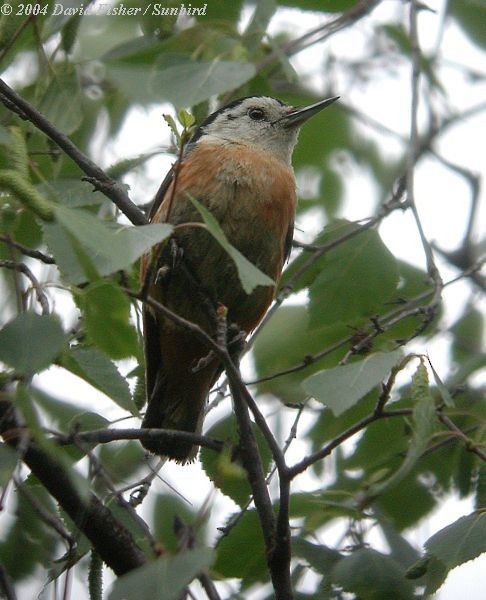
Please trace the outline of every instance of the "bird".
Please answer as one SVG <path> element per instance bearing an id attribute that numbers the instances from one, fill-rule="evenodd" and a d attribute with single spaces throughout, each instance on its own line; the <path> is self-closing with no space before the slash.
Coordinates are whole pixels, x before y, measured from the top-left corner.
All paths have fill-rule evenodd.
<path id="1" fill-rule="evenodd" d="M 140 279 L 149 296 L 180 316 L 196 324 L 211 336 L 215 335 L 214 307 L 225 306 L 227 322 L 246 336 L 257 327 L 272 302 L 282 270 L 291 250 L 297 200 L 296 183 L 291 160 L 300 127 L 309 119 L 336 101 L 339 97 L 332 97 L 304 107 L 293 107 L 271 96 L 247 96 L 233 101 L 209 115 L 193 133 L 176 164 L 170 170 L 157 191 L 148 217 L 151 223 L 169 223 L 176 227 L 170 243 L 162 243 L 141 259 Z M 146 302 L 143 307 L 143 329 L 147 407 L 142 423 L 143 428 L 158 428 L 200 433 L 209 391 L 222 373 L 222 364 L 193 333 L 175 324 Z M 206 229 L 189 225 L 203 220 L 191 199 L 196 200 L 213 214 L 230 243 L 252 263 L 276 283 L 272 286 L 258 286 L 249 295 L 242 288 L 234 262 Z M 183 464 L 195 461 L 198 447 L 190 442 L 178 440 L 146 440 L 141 443 L 148 451 Z"/>

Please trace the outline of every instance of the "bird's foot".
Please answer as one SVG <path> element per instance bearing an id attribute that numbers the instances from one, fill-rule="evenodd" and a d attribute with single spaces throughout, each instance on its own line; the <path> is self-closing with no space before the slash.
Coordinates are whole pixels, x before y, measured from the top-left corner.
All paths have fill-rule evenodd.
<path id="1" fill-rule="evenodd" d="M 172 267 L 174 269 L 178 267 L 181 263 L 184 256 L 184 249 L 178 245 L 177 241 L 173 238 L 171 238 L 169 244 L 170 242 L 170 251 Z"/>

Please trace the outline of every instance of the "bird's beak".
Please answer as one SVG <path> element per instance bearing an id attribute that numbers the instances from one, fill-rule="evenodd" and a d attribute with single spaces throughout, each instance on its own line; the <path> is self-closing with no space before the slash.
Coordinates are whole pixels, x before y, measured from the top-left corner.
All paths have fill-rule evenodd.
<path id="1" fill-rule="evenodd" d="M 339 99 L 339 95 L 302 108 L 297 108 L 293 110 L 279 119 L 285 127 L 291 128 L 300 126 L 309 119 L 325 108 L 329 106 Z"/>

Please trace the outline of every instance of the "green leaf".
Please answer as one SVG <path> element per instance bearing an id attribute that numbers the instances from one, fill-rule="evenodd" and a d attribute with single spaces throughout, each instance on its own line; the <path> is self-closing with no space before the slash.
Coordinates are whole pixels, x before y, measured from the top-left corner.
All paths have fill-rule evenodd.
<path id="1" fill-rule="evenodd" d="M 13 581 L 21 581 L 31 574 L 40 566 L 47 569 L 54 559 L 54 554 L 58 545 L 58 537 L 54 530 L 46 525 L 26 496 L 20 493 L 13 494 L 16 499 L 16 507 L 11 508 L 12 521 L 7 531 L 3 533 L 0 545 L 0 562 Z M 31 496 L 50 514 L 55 515 L 56 511 L 54 503 L 50 495 L 37 481 L 33 476 L 29 476 L 23 484 Z"/>
<path id="2" fill-rule="evenodd" d="M 177 142 L 178 145 L 180 145 L 181 139 L 181 135 L 178 129 L 175 119 L 169 114 L 162 114 L 163 118 L 166 122 L 172 134 Z"/>
<path id="3" fill-rule="evenodd" d="M 290 501 L 290 512 L 291 518 L 304 518 L 304 533 L 312 533 L 317 529 L 335 519 L 343 518 L 360 519 L 360 512 L 356 505 L 354 494 L 356 486 L 355 482 L 349 479 L 343 477 L 341 481 L 337 482 L 335 486 L 324 491 L 320 490 L 313 492 L 305 492 L 292 494 Z M 338 487 L 344 483 L 343 489 Z M 347 490 L 346 486 L 353 487 Z"/>
<path id="4" fill-rule="evenodd" d="M 132 536 L 135 542 L 141 549 L 145 556 L 152 557 L 154 553 L 154 549 L 148 531 L 148 527 L 144 520 L 138 516 L 136 512 L 118 500 L 115 495 L 109 494 L 105 502 L 106 507 L 110 510 L 114 518 L 126 528 Z"/>
<path id="5" fill-rule="evenodd" d="M 57 318 L 50 315 L 41 315 L 31 312 L 26 312 L 20 314 L 4 326 L 0 331 L 0 360 L 14 368 L 16 372 L 23 374 L 28 377 L 47 368 L 60 352 L 67 340 L 66 336 Z"/>
<path id="6" fill-rule="evenodd" d="M 394 486 L 388 486 L 378 497 L 375 502 L 391 520 L 393 524 L 399 531 L 416 526 L 421 520 L 426 518 L 437 505 L 438 501 L 432 489 L 419 480 L 417 473 L 414 470 L 399 481 L 395 481 Z M 403 509 L 403 498 L 407 496 L 407 510 Z M 400 467 L 395 463 L 393 468 L 397 469 Z M 425 473 L 430 473 L 430 471 L 425 471 Z"/>
<path id="7" fill-rule="evenodd" d="M 39 109 L 49 121 L 55 125 L 61 132 L 67 135 L 71 134 L 79 128 L 83 121 L 83 98 L 76 73 L 70 66 L 64 73 L 55 74 L 40 105 Z"/>
<path id="8" fill-rule="evenodd" d="M 214 554 L 212 550 L 207 548 L 201 548 L 180 553 L 174 556 L 166 556 L 151 562 L 120 577 L 116 580 L 107 600 L 138 600 L 145 598 L 152 600 L 177 600 L 185 587 L 202 571 L 207 569 L 213 561 Z"/>
<path id="9" fill-rule="evenodd" d="M 145 452 L 138 441 L 122 441 L 118 443 L 106 444 L 100 444 L 99 451 L 99 457 L 100 461 L 113 483 L 117 483 L 125 485 L 130 478 L 135 476 L 146 463 L 144 459 Z"/>
<path id="10" fill-rule="evenodd" d="M 435 419 L 435 405 L 434 400 L 430 393 L 429 383 L 427 370 L 422 361 L 421 361 L 412 379 L 412 396 L 413 410 L 412 414 L 413 434 L 405 459 L 397 470 L 387 480 L 372 487 L 372 493 L 377 495 L 392 487 L 410 473 L 415 464 L 426 449 L 429 441 L 434 431 Z"/>
<path id="11" fill-rule="evenodd" d="M 424 596 L 428 597 L 437 591 L 442 586 L 446 579 L 448 574 L 448 570 L 446 565 L 432 556 L 427 558 L 427 569 L 425 577 L 426 586 Z"/>
<path id="12" fill-rule="evenodd" d="M 201 447 L 200 457 L 203 468 L 207 475 L 220 490 L 240 506 L 244 506 L 250 497 L 251 491 L 246 472 L 242 466 L 240 452 L 238 448 L 238 437 L 236 423 L 233 415 L 216 423 L 206 434 L 210 437 L 222 440 L 228 444 L 221 454 Z M 252 426 L 258 447 L 264 471 L 268 470 L 271 460 L 271 454 L 267 444 L 258 426 Z"/>
<path id="13" fill-rule="evenodd" d="M 85 317 L 86 332 L 90 340 L 101 350 L 114 359 L 119 359 L 139 355 L 139 350 L 137 334 L 133 326 L 129 323 L 130 313 L 130 301 L 117 284 L 110 281 L 99 281 L 89 285 L 79 292 L 77 299 Z"/>
<path id="14" fill-rule="evenodd" d="M 404 536 L 399 533 L 390 519 L 383 515 L 379 515 L 378 523 L 384 535 L 391 552 L 391 556 L 403 569 L 408 569 L 419 559 L 420 555 L 418 551 L 412 546 Z"/>
<path id="15" fill-rule="evenodd" d="M 74 283 L 81 283 L 85 282 L 87 278 L 79 257 L 78 253 L 73 246 L 73 239 L 65 229 L 58 223 L 47 224 L 43 224 L 45 241 L 49 249 L 54 256 L 59 269 L 66 279 Z"/>
<path id="16" fill-rule="evenodd" d="M 73 373 L 77 375 L 104 393 L 117 403 L 120 407 L 134 415 L 138 413 L 132 399 L 129 387 L 126 379 L 122 376 L 113 362 L 108 359 L 106 355 L 100 352 L 96 348 L 90 347 L 78 347 L 72 348 L 61 356 L 61 361 L 62 365 Z"/>
<path id="17" fill-rule="evenodd" d="M 346 467 L 352 469 L 365 469 L 367 476 L 385 469 L 395 470 L 397 461 L 407 453 L 409 436 L 409 426 L 400 418 L 380 420 L 371 424 L 364 430 L 357 443 L 353 453 L 345 461 Z M 369 414 L 374 410 L 378 397 L 378 392 L 372 394 L 375 403 L 371 404 L 367 398 L 356 406 L 367 405 L 367 412 L 358 415 L 354 422 L 348 422 L 348 426 Z M 339 418 L 343 419 L 349 413 L 355 412 L 356 408 L 352 408 Z M 403 408 L 403 403 L 394 403 L 392 408 Z M 387 443 L 383 444 L 385 438 Z"/>
<path id="18" fill-rule="evenodd" d="M 78 241 L 86 255 L 101 276 L 109 274 L 127 268 L 137 259 L 154 245 L 168 238 L 172 232 L 172 226 L 168 224 L 152 224 L 144 226 L 130 227 L 124 227 L 117 225 L 111 227 L 87 211 L 59 206 L 55 210 L 58 224 L 45 226 L 47 241 L 56 258 L 60 268 L 73 283 L 80 283 L 86 281 L 85 268 L 72 242 L 71 236 Z"/>
<path id="19" fill-rule="evenodd" d="M 222 539 L 218 545 L 218 552 L 216 561 L 213 568 L 216 573 L 224 577 L 234 577 L 243 579 L 245 585 L 266 580 L 268 576 L 266 561 L 266 553 L 259 520 L 257 512 L 253 509 L 247 511 L 227 536 Z"/>
<path id="20" fill-rule="evenodd" d="M 426 552 L 445 564 L 448 569 L 452 569 L 460 565 L 477 557 L 486 551 L 486 511 L 482 510 L 461 518 L 438 532 L 428 539 L 425 544 Z"/>
<path id="21" fill-rule="evenodd" d="M 189 111 L 182 109 L 178 111 L 177 116 L 180 123 L 183 127 L 185 130 L 189 130 L 195 123 L 195 117 Z"/>
<path id="22" fill-rule="evenodd" d="M 20 457 L 18 452 L 11 447 L 6 444 L 2 442 L 0 445 L 0 488 L 5 487 L 11 477 L 13 472 L 17 465 Z"/>
<path id="23" fill-rule="evenodd" d="M 459 25 L 470 39 L 476 44 L 486 49 L 486 31 L 484 25 L 486 18 L 486 2 L 483 0 L 451 0 L 448 4 L 448 13 L 455 18 Z"/>
<path id="24" fill-rule="evenodd" d="M 210 211 L 203 206 L 196 199 L 191 198 L 192 202 L 201 215 L 208 230 L 233 260 L 237 269 L 240 281 L 245 292 L 249 295 L 258 285 L 267 286 L 274 286 L 275 282 L 250 262 L 234 247 L 229 243 L 221 227 Z"/>
<path id="25" fill-rule="evenodd" d="M 300 305 L 281 306 L 272 316 L 257 336 L 253 349 L 256 373 L 259 378 L 269 376 L 300 364 L 309 356 L 330 347 L 340 340 L 347 338 L 350 330 L 343 324 L 338 324 L 330 327 L 314 328 L 308 328 L 309 318 L 307 307 Z M 309 364 L 302 369 L 259 383 L 258 388 L 259 393 L 272 393 L 284 402 L 300 402 L 305 400 L 306 395 L 301 385 L 302 381 L 311 374 L 329 365 L 335 365 L 348 349 L 344 346 L 321 358 L 313 364 Z"/>
<path id="26" fill-rule="evenodd" d="M 378 400 L 378 394 L 375 389 L 354 406 L 346 411 L 341 415 L 335 416 L 330 409 L 326 408 L 322 410 L 309 431 L 308 435 L 313 444 L 312 448 L 314 452 L 325 444 L 324 443 L 336 437 L 360 420 L 372 412 Z M 363 438 L 369 433 L 370 429 L 369 427 L 360 439 L 358 448 L 362 444 Z M 367 453 L 367 459 L 377 458 L 375 453 L 371 456 Z M 386 424 L 393 423 L 396 421 L 387 420 Z M 381 437 L 378 443 L 382 443 Z M 380 424 L 375 422 L 375 426 Z M 385 449 L 381 448 L 382 452 Z"/>
<path id="27" fill-rule="evenodd" d="M 305 391 L 321 402 L 327 405 L 337 417 L 353 406 L 384 379 L 395 365 L 400 361 L 402 354 L 401 350 L 396 350 L 392 352 L 371 354 L 361 361 L 331 369 L 322 370 L 303 381 Z"/>
<path id="28" fill-rule="evenodd" d="M 160 151 L 155 151 L 149 152 L 133 157 L 124 158 L 110 165 L 105 171 L 108 176 L 117 180 L 121 180 L 123 176 L 139 167 L 143 165 L 152 158 L 159 155 Z"/>
<path id="29" fill-rule="evenodd" d="M 30 387 L 30 394 L 36 405 L 47 417 L 47 422 L 49 426 L 53 425 L 62 432 L 83 431 L 109 427 L 109 421 L 100 414 L 88 411 L 83 407 L 78 406 L 72 402 L 61 400 L 35 387 Z M 41 444 L 44 450 L 54 455 L 61 460 L 73 478 L 73 482 L 80 487 L 83 494 L 87 491 L 87 481 L 79 478 L 72 468 L 72 463 L 79 460 L 85 456 L 86 452 L 74 445 L 69 445 L 59 448 L 53 441 L 46 439 L 38 427 L 35 431 L 37 442 Z M 93 447 L 97 444 L 93 443 L 86 446 Z M 29 422 L 30 429 L 34 427 Z M 23 412 L 25 418 L 25 408 Z"/>
<path id="30" fill-rule="evenodd" d="M 336 550 L 324 545 L 315 544 L 299 537 L 294 537 L 292 540 L 292 550 L 295 555 L 305 559 L 310 566 L 317 572 L 324 575 L 328 575 L 334 565 L 343 558 L 342 554 Z"/>
<path id="31" fill-rule="evenodd" d="M 325 254 L 319 263 L 319 271 L 309 290 L 309 298 L 310 326 L 328 325 L 340 322 L 351 324 L 360 318 L 373 316 L 382 309 L 395 291 L 398 281 L 398 269 L 396 260 L 384 244 L 376 231 L 369 229 L 345 241 Z M 324 241 L 335 239 L 357 228 L 357 225 L 339 223 L 326 228 L 325 233 L 329 232 L 331 237 L 323 236 Z"/>
<path id="32" fill-rule="evenodd" d="M 13 236 L 17 242 L 35 248 L 39 246 L 42 242 L 42 229 L 37 220 L 34 213 L 26 209 L 22 209 L 17 212 L 15 222 L 13 228 Z"/>
<path id="33" fill-rule="evenodd" d="M 255 75 L 255 67 L 251 63 L 232 61 L 198 61 L 188 60 L 185 55 L 172 55 L 164 54 L 159 57 L 158 64 L 151 66 L 143 65 L 132 65 L 112 62 L 107 64 L 107 75 L 128 97 L 137 102 L 146 103 L 169 101 L 177 107 L 184 107 L 193 106 L 212 97 L 232 90 L 241 86 Z"/>
<path id="34" fill-rule="evenodd" d="M 429 365 L 432 371 L 433 376 L 438 389 L 442 399 L 444 403 L 447 407 L 455 407 L 455 404 L 454 400 L 446 386 L 433 366 L 429 359 Z"/>
<path id="35" fill-rule="evenodd" d="M 61 178 L 55 181 L 49 181 L 49 183 L 40 183 L 35 187 L 45 196 L 50 197 L 58 203 L 71 208 L 100 205 L 105 199 L 104 195 L 100 192 L 93 190 L 91 185 L 78 179 Z"/>
<path id="36" fill-rule="evenodd" d="M 107 426 L 109 422 L 103 417 L 95 413 L 87 412 L 85 408 L 75 404 L 74 402 L 62 400 L 36 387 L 30 387 L 30 393 L 37 406 L 47 413 L 50 424 L 54 423 L 56 427 L 66 431 L 71 427 L 75 427 L 81 431 L 83 428 L 80 419 L 86 420 L 85 415 L 96 415 L 96 423 L 88 417 L 92 424 L 96 428 Z"/>
<path id="37" fill-rule="evenodd" d="M 180 545 L 180 540 L 175 533 L 174 528 L 176 518 L 180 520 L 194 531 L 197 545 L 204 545 L 204 540 L 206 527 L 206 523 L 201 520 L 189 503 L 178 496 L 171 494 L 160 494 L 156 496 L 153 508 L 154 537 L 160 541 L 169 552 L 176 552 Z"/>
<path id="38" fill-rule="evenodd" d="M 232 2 L 227 2 L 227 0 L 211 0 L 211 19 L 219 19 L 226 22 L 233 22 L 237 23 L 239 19 L 243 2 L 240 0 L 232 0 Z"/>
<path id="39" fill-rule="evenodd" d="M 465 362 L 467 358 L 478 355 L 483 352 L 483 344 L 485 324 L 482 312 L 472 306 L 466 306 L 464 314 L 448 329 L 453 334 L 452 353 L 454 360 L 458 363 Z"/>
<path id="40" fill-rule="evenodd" d="M 372 549 L 363 548 L 354 552 L 349 556 L 336 563 L 332 575 L 333 582 L 341 587 L 346 591 L 356 594 L 361 600 L 401 600 L 413 600 L 414 596 L 413 585 L 404 576 L 404 572 L 393 559 Z"/>
<path id="41" fill-rule="evenodd" d="M 475 500 L 475 505 L 476 509 L 486 509 L 486 466 L 483 462 L 478 469 L 476 489 Z"/>

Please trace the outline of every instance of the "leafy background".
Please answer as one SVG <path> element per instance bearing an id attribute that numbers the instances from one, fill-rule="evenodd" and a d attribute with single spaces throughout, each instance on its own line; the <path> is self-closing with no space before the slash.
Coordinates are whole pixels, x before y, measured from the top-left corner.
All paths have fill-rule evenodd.
<path id="1" fill-rule="evenodd" d="M 297 106 L 339 93 L 342 100 L 303 128 L 293 162 L 301 195 L 295 238 L 318 247 L 358 230 L 302 270 L 313 249 L 296 247 L 281 284 L 293 283 L 293 294 L 278 307 L 256 338 L 242 371 L 281 445 L 295 423 L 298 435 L 286 454 L 290 465 L 326 445 L 375 409 L 380 387 L 398 361 L 395 340 L 408 341 L 403 354 L 428 352 L 438 378 L 426 361 L 410 360 L 397 377 L 391 397 L 393 409 L 408 411 L 406 416 L 378 420 L 295 480 L 290 503 L 294 557 L 292 576 L 300 597 L 340 597 L 341 589 L 361 598 L 413 597 L 415 590 L 437 591 L 451 570 L 484 552 L 484 509 L 484 468 L 478 455 L 467 449 L 484 447 L 484 425 L 483 280 L 474 269 L 481 263 L 479 172 L 484 166 L 475 140 L 484 119 L 484 63 L 486 5 L 475 1 L 427 2 L 418 13 L 422 48 L 419 123 L 422 144 L 415 173 L 418 210 L 444 282 L 460 278 L 444 289 L 444 301 L 429 324 L 420 313 L 386 327 L 370 344 L 359 345 L 374 328 L 369 318 L 381 317 L 432 287 L 412 211 L 392 205 L 381 214 L 407 164 L 413 54 L 406 3 L 311 0 L 249 3 L 208 0 L 206 15 L 192 19 L 163 16 L 50 16 L 0 16 L 0 55 L 3 77 L 116 180 L 128 186 L 130 197 L 141 206 L 147 204 L 177 152 L 162 115 L 189 107 L 200 120 L 221 101 L 242 95 L 271 94 Z M 126 228 L 127 221 L 103 195 L 81 180 L 78 167 L 32 126 L 2 107 L 0 134 L 1 325 L 0 360 L 6 365 L 1 378 L 11 391 L 36 439 L 46 441 L 41 424 L 57 431 L 97 429 L 119 420 L 136 427 L 140 403 L 140 329 L 137 309 L 122 288 L 137 288 L 138 259 L 149 247 L 170 235 L 168 227 Z M 252 507 L 211 552 L 220 531 L 248 500 L 250 491 L 241 467 L 225 452 L 218 456 L 203 449 L 200 463 L 185 467 L 165 465 L 139 509 L 156 539 L 174 554 L 179 546 L 172 526 L 175 515 L 194 531 L 197 549 L 162 558 L 116 584 L 109 598 L 139 592 L 150 598 L 157 580 L 161 597 L 170 597 L 208 564 L 222 597 L 272 597 L 256 511 Z M 40 505 L 71 529 L 71 523 L 8 446 L 1 445 L 0 483 L 7 488 L 0 546 L 0 561 L 22 594 L 36 594 L 58 576 L 60 589 L 66 582 L 64 545 L 35 508 Z M 107 478 L 95 477 L 81 451 L 67 453 L 66 464 L 81 474 L 80 481 L 110 503 L 108 482 L 129 497 L 152 472 L 154 461 L 145 457 L 137 441 L 100 445 L 93 451 Z M 229 399 L 214 395 L 206 433 L 221 440 L 236 439 Z M 78 540 L 77 581 L 84 582 L 88 566 L 88 541 Z M 437 418 L 435 408 L 440 405 L 469 440 L 466 445 Z M 25 247 L 55 257 L 55 266 L 24 254 Z M 335 34 L 329 24 L 342 15 L 347 27 Z M 353 20 L 352 11 L 366 5 L 371 14 Z M 85 584 L 77 584 L 72 597 L 86 597 Z M 259 442 L 266 467 L 271 463 L 264 441 Z M 433 517 L 444 502 L 451 515 Z M 10 263 L 28 265 L 33 279 Z M 124 6 L 147 7 L 147 2 L 124 2 Z M 368 217 L 380 225 L 365 230 Z M 123 523 L 130 519 L 118 508 Z"/>

